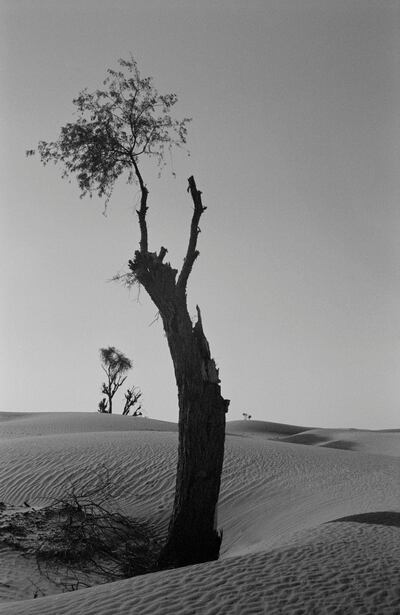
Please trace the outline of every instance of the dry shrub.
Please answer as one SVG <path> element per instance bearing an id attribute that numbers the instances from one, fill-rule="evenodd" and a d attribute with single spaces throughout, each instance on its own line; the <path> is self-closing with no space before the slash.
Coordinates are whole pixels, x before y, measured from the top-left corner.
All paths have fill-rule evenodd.
<path id="1" fill-rule="evenodd" d="M 112 494 L 112 483 L 108 470 L 104 468 L 95 478 L 91 487 L 79 485 L 79 482 L 72 482 L 63 497 L 54 500 L 51 505 L 39 510 L 28 508 L 26 512 L 20 512 L 8 517 L 8 521 L 0 524 L 1 539 L 12 547 L 23 551 L 28 555 L 35 556 L 39 572 L 49 581 L 65 591 L 140 575 L 154 570 L 160 548 L 154 529 L 145 520 L 137 520 L 114 510 Z"/>

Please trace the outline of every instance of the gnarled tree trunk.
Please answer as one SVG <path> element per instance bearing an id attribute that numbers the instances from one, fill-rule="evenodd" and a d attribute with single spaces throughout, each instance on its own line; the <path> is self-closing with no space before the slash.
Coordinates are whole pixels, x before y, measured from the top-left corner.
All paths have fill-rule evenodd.
<path id="1" fill-rule="evenodd" d="M 164 261 L 167 250 L 162 247 L 159 254 L 148 252 L 146 216 L 148 191 L 139 179 L 142 192 L 141 207 L 138 213 L 141 232 L 140 250 L 136 251 L 134 259 L 129 265 L 136 278 L 144 287 L 156 305 L 161 316 L 174 366 L 179 402 L 179 443 L 175 498 L 167 541 L 160 555 L 159 568 L 176 567 L 218 559 L 222 535 L 218 533 L 216 515 L 224 453 L 225 429 L 225 416 L 230 402 L 221 396 L 219 375 L 203 330 L 200 310 L 197 306 L 197 322 L 193 325 L 188 312 L 186 297 L 186 286 L 193 264 L 199 253 L 196 249 L 199 219 L 206 208 L 202 206 L 201 192 L 197 190 L 193 176 L 189 180 L 189 188 L 194 205 L 188 249 L 180 274 Z"/>

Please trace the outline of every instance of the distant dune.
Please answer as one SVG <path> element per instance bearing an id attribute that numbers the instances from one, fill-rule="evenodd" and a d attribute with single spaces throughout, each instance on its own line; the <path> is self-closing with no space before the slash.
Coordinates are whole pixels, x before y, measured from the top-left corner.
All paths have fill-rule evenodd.
<path id="1" fill-rule="evenodd" d="M 251 420 L 228 422 L 225 460 L 217 524 L 224 530 L 220 561 L 180 569 L 159 572 L 67 593 L 33 598 L 35 585 L 38 581 L 32 561 L 5 545 L 0 546 L 0 615 L 112 615 L 116 613 L 144 615 L 253 614 L 365 613 L 394 615 L 400 612 L 400 476 L 400 432 L 310 428 Z M 90 413 L 0 413 L 0 501 L 9 507 L 40 507 L 63 495 L 71 479 L 90 485 L 98 468 L 105 464 L 115 485 L 115 504 L 126 513 L 150 522 L 161 535 L 165 534 L 172 505 L 177 453 L 177 424 L 152 419 L 102 415 Z"/>
<path id="2" fill-rule="evenodd" d="M 226 434 L 262 436 L 269 439 L 288 443 L 318 446 L 347 450 L 360 451 L 373 454 L 382 454 L 400 457 L 400 430 L 367 430 L 347 429 L 313 428 L 270 422 L 251 420 L 244 420 L 240 421 L 227 421 Z"/>
<path id="3" fill-rule="evenodd" d="M 360 451 L 373 454 L 382 454 L 400 457 L 400 436 L 399 432 L 393 431 L 379 431 L 348 429 L 320 429 L 310 429 L 282 439 L 282 441 L 300 444 L 317 445 L 325 447 L 347 450 Z"/>
<path id="4" fill-rule="evenodd" d="M 301 433 L 310 428 L 306 427 L 303 427 L 278 423 L 255 420 L 236 420 L 236 421 L 227 421 L 226 432 L 229 434 L 239 433 L 240 434 L 249 434 L 262 435 L 272 439 L 276 439 Z"/>

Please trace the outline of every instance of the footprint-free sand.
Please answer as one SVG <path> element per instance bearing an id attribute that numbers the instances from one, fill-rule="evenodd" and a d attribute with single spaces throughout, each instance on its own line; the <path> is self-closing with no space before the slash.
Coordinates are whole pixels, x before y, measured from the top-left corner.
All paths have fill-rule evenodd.
<path id="1" fill-rule="evenodd" d="M 318 429 L 257 421 L 233 421 L 227 423 L 226 451 L 217 523 L 224 530 L 220 561 L 149 574 L 76 591 L 35 597 L 35 574 L 33 561 L 0 542 L 0 615 L 124 615 L 311 614 L 400 614 L 400 432 L 335 429 Z M 149 522 L 162 537 L 166 530 L 173 499 L 177 452 L 177 424 L 150 419 L 82 413 L 56 413 L 0 413 L 0 501 L 15 509 L 27 505 L 39 509 L 62 495 L 74 479 L 89 486 L 99 467 L 107 467 L 115 489 L 115 503 L 124 513 Z"/>

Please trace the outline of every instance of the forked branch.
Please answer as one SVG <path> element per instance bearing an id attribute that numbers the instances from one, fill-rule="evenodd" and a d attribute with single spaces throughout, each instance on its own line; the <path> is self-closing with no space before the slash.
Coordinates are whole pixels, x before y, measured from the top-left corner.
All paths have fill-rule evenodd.
<path id="1" fill-rule="evenodd" d="M 184 261 L 178 280 L 177 285 L 181 288 L 185 289 L 194 263 L 200 252 L 196 249 L 197 243 L 197 238 L 200 231 L 199 225 L 200 217 L 207 208 L 202 205 L 201 192 L 198 190 L 193 175 L 188 180 L 188 192 L 190 192 L 194 206 L 190 232 L 189 242 L 186 255 Z"/>
<path id="2" fill-rule="evenodd" d="M 131 158 L 135 173 L 138 180 L 141 192 L 141 200 L 140 209 L 137 211 L 139 222 L 141 236 L 140 239 L 140 252 L 143 254 L 148 252 L 148 232 L 147 227 L 146 214 L 148 209 L 147 204 L 148 190 L 144 183 L 143 179 L 136 161 L 134 156 L 132 154 Z"/>

